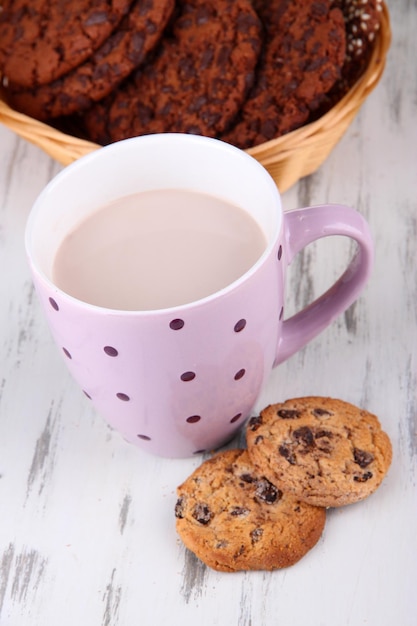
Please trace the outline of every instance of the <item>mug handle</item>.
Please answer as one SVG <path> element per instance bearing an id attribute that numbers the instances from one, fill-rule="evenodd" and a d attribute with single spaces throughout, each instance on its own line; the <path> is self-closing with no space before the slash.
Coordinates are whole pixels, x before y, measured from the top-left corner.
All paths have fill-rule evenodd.
<path id="1" fill-rule="evenodd" d="M 368 224 L 355 209 L 343 205 L 327 204 L 292 210 L 284 213 L 284 246 L 285 262 L 289 265 L 297 254 L 307 245 L 320 238 L 335 235 L 343 235 L 354 239 L 358 244 L 358 250 L 343 274 L 328 290 L 305 308 L 283 321 L 281 335 L 278 343 L 274 367 L 287 359 L 320 333 L 355 301 L 367 282 L 373 266 L 373 244 Z"/>

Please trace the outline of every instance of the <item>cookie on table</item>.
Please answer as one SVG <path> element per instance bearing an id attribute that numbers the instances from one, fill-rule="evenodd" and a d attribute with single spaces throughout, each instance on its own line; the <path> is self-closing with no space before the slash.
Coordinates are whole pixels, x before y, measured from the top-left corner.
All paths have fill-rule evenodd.
<path id="1" fill-rule="evenodd" d="M 245 149 L 278 137 L 299 127 L 307 121 L 312 110 L 316 109 L 325 95 L 340 76 L 346 47 L 344 18 L 340 9 L 332 6 L 331 0 L 254 0 L 254 6 L 265 27 L 265 40 L 263 53 L 257 71 L 256 81 L 241 111 L 237 121 L 230 130 L 222 135 L 222 139 L 239 147 Z"/>
<path id="2" fill-rule="evenodd" d="M 250 458 L 256 467 L 279 488 L 312 505 L 327 507 L 336 507 L 360 501 L 374 492 L 381 483 L 391 463 L 392 451 L 389 436 L 382 430 L 378 417 L 351 404 L 336 399 L 319 397 L 306 397 L 288 400 L 283 403 L 271 405 L 261 411 L 260 416 L 251 418 L 248 423 L 246 436 Z"/>
<path id="3" fill-rule="evenodd" d="M 177 0 L 177 11 L 171 26 L 164 34 L 161 44 L 152 60 L 146 63 L 122 84 L 116 93 L 92 108 L 85 117 L 86 130 L 91 139 L 103 144 L 138 135 L 161 132 L 181 132 L 211 136 L 216 136 L 228 126 L 236 115 L 253 83 L 255 67 L 261 50 L 261 23 L 249 0 Z"/>
<path id="4" fill-rule="evenodd" d="M 12 79 L 15 84 L 29 89 L 55 80 L 83 62 L 103 43 L 120 22 L 129 9 L 132 0 L 85 0 L 81 2 L 74 0 L 62 0 L 55 2 L 48 0 L 3 0 L 0 15 L 0 74 L 5 82 Z"/>
<path id="5" fill-rule="evenodd" d="M 236 449 L 221 452 L 199 466 L 177 490 L 178 498 L 175 509 L 177 531 L 187 548 L 214 570 L 229 572 L 244 570 L 271 570 L 292 565 L 301 559 L 318 541 L 324 528 L 326 516 L 325 509 L 308 505 L 281 491 L 253 467 L 246 450 Z"/>
<path id="6" fill-rule="evenodd" d="M 6 87 L 6 97 L 14 108 L 37 119 L 46 120 L 81 112 L 106 96 L 145 60 L 147 56 L 157 45 L 174 10 L 175 0 L 160 0 L 152 4 L 147 0 L 137 0 L 117 28 L 95 52 L 83 63 L 55 81 L 30 90 L 18 88 L 10 79 Z"/>

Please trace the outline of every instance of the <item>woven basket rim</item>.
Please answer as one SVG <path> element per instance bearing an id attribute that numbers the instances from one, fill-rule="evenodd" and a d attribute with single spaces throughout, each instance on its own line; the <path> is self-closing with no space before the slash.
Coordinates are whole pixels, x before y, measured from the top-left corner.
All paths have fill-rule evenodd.
<path id="1" fill-rule="evenodd" d="M 367 69 L 347 94 L 326 113 L 316 120 L 280 137 L 246 150 L 246 152 L 258 160 L 266 167 L 271 163 L 283 162 L 296 151 L 303 150 L 313 142 L 319 146 L 321 141 L 328 142 L 333 132 L 340 136 L 336 128 L 340 125 L 347 126 L 364 101 L 380 80 L 385 66 L 387 54 L 391 41 L 391 30 L 388 10 L 385 2 L 382 2 L 381 25 L 375 40 L 374 48 Z M 38 146 L 62 164 L 67 165 L 73 161 L 101 147 L 97 144 L 65 133 L 13 109 L 2 99 L 0 93 L 0 122 L 28 141 Z"/>

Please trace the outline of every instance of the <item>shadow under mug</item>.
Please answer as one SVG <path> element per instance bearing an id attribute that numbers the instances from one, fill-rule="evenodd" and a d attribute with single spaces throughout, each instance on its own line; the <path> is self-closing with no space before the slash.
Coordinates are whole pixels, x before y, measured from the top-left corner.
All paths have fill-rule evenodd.
<path id="1" fill-rule="evenodd" d="M 96 409 L 126 440 L 153 454 L 166 457 L 184 457 L 217 448 L 231 439 L 249 415 L 273 368 L 293 354 L 324 329 L 358 297 L 370 274 L 373 259 L 372 242 L 367 223 L 355 209 L 340 205 L 324 205 L 283 212 L 279 192 L 267 171 L 254 159 L 241 150 L 218 140 L 185 134 L 156 134 L 125 140 L 95 151 L 67 167 L 50 182 L 36 200 L 28 220 L 25 238 L 27 256 L 36 288 L 53 336 L 73 376 Z M 217 293 L 185 305 L 151 311 L 124 311 L 101 308 L 76 299 L 60 290 L 52 281 L 52 267 L 57 250 L 65 237 L 88 215 L 117 198 L 147 190 L 173 188 L 193 190 L 222 198 L 250 212 L 265 234 L 267 245 L 261 257 L 245 274 Z M 289 319 L 284 315 L 284 292 L 286 268 L 301 249 L 315 240 L 329 235 L 344 235 L 357 241 L 357 251 L 342 276 L 326 293 Z"/>

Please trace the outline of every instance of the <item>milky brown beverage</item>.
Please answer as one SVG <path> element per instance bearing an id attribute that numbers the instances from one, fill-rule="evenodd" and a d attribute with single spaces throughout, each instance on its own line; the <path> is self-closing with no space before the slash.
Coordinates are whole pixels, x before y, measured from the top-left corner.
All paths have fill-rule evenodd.
<path id="1" fill-rule="evenodd" d="M 241 276 L 259 259 L 266 247 L 265 236 L 255 220 L 243 209 L 217 197 L 187 190 L 166 189 L 141 192 L 117 200 L 99 209 L 84 220 L 64 240 L 57 251 L 53 268 L 53 280 L 59 288 L 80 300 L 103 307 L 124 310 L 152 310 L 180 305 L 203 298 L 225 287 Z"/>

